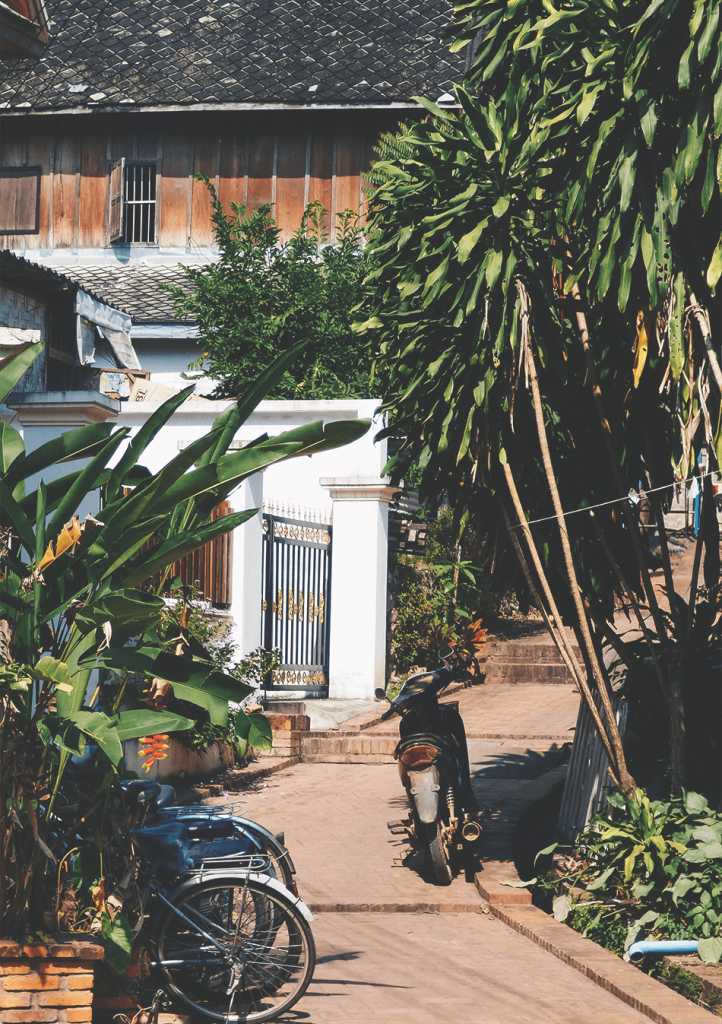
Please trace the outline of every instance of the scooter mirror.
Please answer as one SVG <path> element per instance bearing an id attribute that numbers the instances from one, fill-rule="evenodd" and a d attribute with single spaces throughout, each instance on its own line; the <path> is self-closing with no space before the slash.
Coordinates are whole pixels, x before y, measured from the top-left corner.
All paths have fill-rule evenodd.
<path id="1" fill-rule="evenodd" d="M 381 688 L 375 688 L 375 697 L 380 700 L 386 699 L 385 689 Z"/>
<path id="2" fill-rule="evenodd" d="M 451 646 L 445 644 L 438 652 L 439 660 L 445 660 L 449 658 L 453 654 L 453 650 Z"/>

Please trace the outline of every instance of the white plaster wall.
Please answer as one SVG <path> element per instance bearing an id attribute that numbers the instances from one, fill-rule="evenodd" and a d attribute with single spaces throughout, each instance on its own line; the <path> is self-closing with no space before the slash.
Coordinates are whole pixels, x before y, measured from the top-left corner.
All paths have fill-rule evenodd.
<path id="1" fill-rule="evenodd" d="M 385 641 L 387 509 L 376 502 L 361 502 L 362 507 L 344 508 L 339 526 L 352 541 L 342 545 L 341 563 L 333 567 L 334 579 L 345 580 L 350 599 L 340 598 L 336 618 L 332 597 L 331 622 L 339 624 L 339 634 L 344 640 L 335 647 L 358 651 L 360 642 L 365 650 L 348 675 L 346 663 L 339 675 L 340 687 L 332 687 L 334 696 L 368 696 L 377 685 L 383 685 Z M 230 498 L 234 511 L 261 507 L 265 499 L 295 510 L 303 516 L 304 509 L 331 512 L 333 503 L 328 490 L 318 480 L 330 478 L 382 483 L 381 473 L 386 461 L 386 443 L 373 440 L 382 424 L 377 416 L 370 431 L 351 444 L 329 452 L 292 459 L 272 466 L 245 481 Z M 261 614 L 262 522 L 260 513 L 237 529 L 234 536 L 232 616 L 236 641 L 245 655 L 261 642 Z M 302 402 L 262 401 L 235 437 L 240 446 L 265 433 L 273 437 L 287 430 L 316 421 L 374 419 L 379 401 L 373 400 Z M 148 447 L 142 462 L 155 473 L 190 443 L 203 435 L 230 402 L 190 402 L 181 407 Z M 123 403 L 117 422 L 135 432 L 158 407 L 156 403 Z M 360 619 L 353 608 L 362 582 L 366 610 Z M 349 627 L 341 625 L 353 618 L 357 626 L 354 636 L 348 635 Z"/>
<path id="2" fill-rule="evenodd" d="M 376 415 L 378 400 L 351 401 L 299 402 L 263 401 L 238 432 L 234 443 L 240 447 L 264 433 L 274 438 L 284 431 L 316 421 L 373 419 L 373 427 L 353 443 L 328 452 L 287 460 L 249 478 L 229 498 L 234 511 L 261 508 L 265 499 L 303 516 L 305 510 L 336 511 L 331 604 L 332 659 L 337 669 L 331 669 L 331 696 L 357 697 L 373 695 L 374 686 L 383 685 L 385 647 L 387 500 L 373 497 L 386 489 L 381 474 L 386 458 L 386 443 L 373 440 L 382 424 Z M 234 537 L 232 614 L 236 642 L 245 655 L 261 642 L 261 588 L 262 518 L 260 512 L 237 529 Z M 186 402 L 150 443 L 141 462 L 155 474 L 192 442 L 204 435 L 230 402 Z M 73 425 L 72 392 L 66 402 L 58 402 L 59 395 L 43 395 L 42 422 L 26 423 L 23 429 L 30 450 Z M 115 403 L 101 395 L 95 399 L 120 410 L 114 422 L 130 429 L 129 440 L 158 407 L 158 403 L 135 402 Z M 341 500 L 335 490 L 332 502 L 328 481 L 337 483 L 346 496 Z M 92 506 L 80 511 L 97 512 L 93 494 Z M 114 462 L 121 457 L 125 444 L 117 451 Z"/>

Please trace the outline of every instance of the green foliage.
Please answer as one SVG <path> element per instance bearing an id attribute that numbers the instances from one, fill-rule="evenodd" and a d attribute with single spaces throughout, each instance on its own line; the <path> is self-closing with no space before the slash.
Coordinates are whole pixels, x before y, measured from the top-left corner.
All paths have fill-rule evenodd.
<path id="1" fill-rule="evenodd" d="M 519 572 L 499 502 L 510 503 L 504 465 L 510 467 L 559 611 L 568 624 L 576 616 L 529 389 L 533 368 L 538 377 L 543 425 L 562 507 L 566 512 L 600 504 L 597 514 L 566 516 L 576 576 L 590 608 L 591 630 L 613 628 L 614 609 L 626 595 L 617 566 L 635 595 L 642 596 L 648 570 L 616 505 L 632 488 L 668 485 L 693 473 L 700 444 L 710 439 L 719 465 L 722 455 L 722 408 L 716 350 L 722 328 L 715 292 L 722 269 L 720 177 L 722 162 L 722 45 L 718 29 L 720 1 L 693 4 L 679 0 L 573 0 L 557 11 L 545 0 L 476 0 L 455 4 L 454 47 L 482 39 L 464 87 L 456 89 L 461 111 L 441 110 L 421 99 L 431 116 L 386 140 L 372 175 L 374 185 L 369 243 L 376 265 L 367 279 L 377 293 L 375 309 L 358 328 L 381 339 L 376 371 L 394 434 L 405 439 L 387 467 L 394 478 L 419 465 L 421 500 L 446 491 L 461 525 L 473 519 L 483 546 L 482 561 L 515 586 Z M 646 678 L 658 707 L 681 708 L 696 684 L 693 660 L 708 649 L 715 611 L 697 606 L 689 642 L 685 638 L 686 603 L 678 598 L 676 614 L 650 622 L 664 662 Z M 682 734 L 675 712 L 668 711 L 670 737 Z M 592 372 L 600 383 L 602 411 L 591 394 Z M 673 785 L 679 786 L 679 758 L 675 748 Z"/>
<path id="2" fill-rule="evenodd" d="M 34 928 L 50 928 L 62 918 L 56 896 L 64 888 L 70 849 L 86 830 L 100 855 L 111 850 L 120 825 L 111 829 L 105 814 L 114 784 L 123 772 L 122 741 L 189 729 L 194 719 L 158 706 L 128 707 L 123 699 L 134 672 L 155 685 L 168 682 L 192 711 L 200 706 L 214 723 L 226 725 L 229 701 L 239 701 L 250 688 L 219 670 L 201 644 L 181 643 L 182 654 L 169 652 L 162 626 L 163 598 L 137 588 L 159 571 L 162 590 L 173 560 L 217 534 L 239 526 L 250 514 L 229 515 L 208 526 L 211 510 L 260 467 L 291 457 L 336 447 L 368 430 L 368 423 L 313 424 L 270 439 L 262 436 L 242 451 L 228 453 L 230 442 L 263 391 L 283 374 L 294 353 L 280 357 L 243 396 L 220 415 L 207 435 L 180 453 L 155 475 L 137 465 L 143 451 L 190 390 L 164 404 L 136 435 L 112 470 L 108 465 L 127 439 L 128 429 L 96 424 L 66 432 L 27 455 L 21 438 L 8 426 L 0 435 L 4 453 L 0 463 L 0 604 L 0 788 L 4 801 L 4 838 L 0 850 L 1 933 L 19 938 Z M 25 496 L 25 482 L 32 476 L 82 458 L 87 465 Z M 0 393 L 4 395 L 28 362 L 28 349 L 0 362 Z M 89 517 L 81 524 L 73 512 L 100 487 L 106 488 L 102 520 Z M 72 756 L 88 754 L 83 788 L 73 781 L 68 767 Z M 246 715 L 248 735 L 267 743 L 266 726 Z M 106 911 L 102 876 L 97 881 L 94 910 Z M 93 670 L 100 669 L 101 681 L 89 699 L 88 688 Z M 139 553 L 149 539 L 156 538 L 149 552 Z M 113 935 L 125 926 L 111 921 Z"/>
<path id="3" fill-rule="evenodd" d="M 450 600 L 429 569 L 406 563 L 410 556 L 399 556 L 397 563 L 398 568 L 399 586 L 395 600 L 397 619 L 392 635 L 392 651 L 398 672 L 408 672 L 412 665 L 431 665 L 440 644 L 435 642 L 439 632 L 448 622 L 451 604 Z"/>
<path id="4" fill-rule="evenodd" d="M 181 742 L 190 749 L 202 753 L 215 742 L 224 742 L 232 744 L 239 762 L 246 756 L 252 729 L 251 746 L 265 750 L 271 748 L 271 733 L 265 727 L 263 715 L 245 708 L 254 690 L 261 688 L 268 673 L 280 663 L 281 654 L 280 650 L 268 651 L 260 647 L 244 658 L 238 659 L 238 647 L 233 638 L 233 623 L 214 616 L 207 611 L 199 597 L 197 585 L 187 588 L 171 586 L 173 593 L 182 595 L 173 604 L 167 603 L 164 607 L 158 632 L 163 635 L 167 652 L 174 651 L 180 637 L 190 649 L 206 651 L 216 670 L 239 682 L 238 698 L 244 697 L 244 703 L 229 702 L 226 724 L 214 724 L 206 713 L 196 708 L 196 723 L 180 735 Z M 185 701 L 171 698 L 163 702 L 168 709 L 187 714 L 192 709 Z"/>
<path id="5" fill-rule="evenodd" d="M 702 997 L 703 983 L 699 977 L 676 964 L 663 965 L 656 975 L 657 978 L 692 1002 L 696 1002 Z"/>
<path id="6" fill-rule="evenodd" d="M 178 315 L 190 315 L 200 328 L 204 354 L 191 366 L 217 382 L 217 396 L 238 395 L 278 353 L 288 350 L 301 338 L 306 346 L 268 393 L 269 397 L 295 399 L 370 398 L 371 357 L 367 346 L 351 330 L 352 312 L 364 299 L 363 280 L 371 266 L 367 251 L 362 247 L 357 216 L 350 209 L 338 215 L 337 241 L 329 245 L 328 214 L 319 202 L 308 205 L 299 227 L 290 240 L 283 244 L 269 204 L 249 211 L 244 204 L 231 203 L 231 213 L 225 212 L 212 185 L 205 179 L 211 195 L 215 241 L 221 254 L 218 261 L 200 268 L 184 268 L 193 290 L 165 285 L 173 297 Z"/>
<path id="7" fill-rule="evenodd" d="M 460 649 L 466 646 L 468 628 L 473 618 L 493 619 L 498 608 L 498 598 L 492 594 L 487 575 L 469 559 L 464 556 L 467 542 L 472 550 L 475 542 L 472 531 L 468 529 L 458 545 L 458 530 L 454 529 L 453 515 L 449 509 L 443 509 L 435 520 L 429 521 L 424 556 L 395 555 L 394 565 L 397 578 L 394 602 L 396 617 L 392 629 L 392 654 L 396 671 L 405 673 L 414 665 L 435 665 L 438 649 L 449 642 Z"/>
<path id="8" fill-rule="evenodd" d="M 566 861 L 565 872 L 559 877 L 551 876 L 528 883 L 555 893 L 554 916 L 621 954 L 638 939 L 697 939 L 700 943 L 700 957 L 707 962 L 718 962 L 722 956 L 722 813 L 711 808 L 703 795 L 689 792 L 669 801 L 652 801 L 640 790 L 636 799 L 627 800 L 617 791 L 608 791 L 608 814 L 595 816 L 585 832 L 578 836 L 574 852 Z"/>

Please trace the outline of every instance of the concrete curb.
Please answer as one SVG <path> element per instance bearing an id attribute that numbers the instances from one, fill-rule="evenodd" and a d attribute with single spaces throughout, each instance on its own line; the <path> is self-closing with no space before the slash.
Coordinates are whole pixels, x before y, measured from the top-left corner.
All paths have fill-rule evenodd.
<path id="1" fill-rule="evenodd" d="M 225 787 L 227 792 L 236 794 L 250 784 L 260 778 L 266 777 L 296 765 L 301 762 L 301 758 L 296 756 L 276 759 L 272 758 L 262 758 L 259 762 L 254 762 L 231 775 L 223 774 L 223 784 L 215 781 L 205 785 L 194 786 L 177 792 L 177 804 L 188 804 L 220 797 L 221 790 Z M 264 765 L 264 760 L 272 762 Z"/>
<path id="2" fill-rule="evenodd" d="M 692 1003 L 660 982 L 651 978 L 613 953 L 596 944 L 533 906 L 500 905 L 490 903 L 490 910 L 499 920 L 575 969 L 637 1011 L 642 1013 L 657 1024 L 710 1024 L 710 1013 Z"/>
<path id="3" fill-rule="evenodd" d="M 526 888 L 515 888 L 506 883 L 520 883 L 520 879 L 513 862 L 484 860 L 482 869 L 474 874 L 474 884 L 481 897 L 488 902 L 491 907 L 514 905 L 532 905 L 531 892 Z"/>
<path id="4" fill-rule="evenodd" d="M 309 908 L 313 914 L 322 913 L 376 913 L 380 914 L 397 913 L 423 913 L 446 914 L 475 913 L 488 913 L 488 909 L 480 902 L 461 902 L 437 903 L 418 901 L 398 901 L 383 903 L 352 902 L 340 903 L 307 903 Z"/>

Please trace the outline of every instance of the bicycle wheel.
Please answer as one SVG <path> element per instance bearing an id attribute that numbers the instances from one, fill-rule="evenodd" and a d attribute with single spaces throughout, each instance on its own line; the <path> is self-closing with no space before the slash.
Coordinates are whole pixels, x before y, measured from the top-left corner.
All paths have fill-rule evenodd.
<path id="1" fill-rule="evenodd" d="M 232 1023 L 269 1021 L 291 1008 L 304 993 L 311 979 L 315 965 L 315 946 L 311 931 L 306 921 L 290 899 L 261 882 L 237 876 L 219 879 L 207 879 L 183 893 L 175 901 L 173 906 L 198 927 L 194 928 L 168 908 L 158 922 L 155 933 L 158 956 L 157 966 L 163 973 L 167 991 L 205 1020 Z M 221 950 L 207 939 L 207 935 L 219 942 Z"/>

